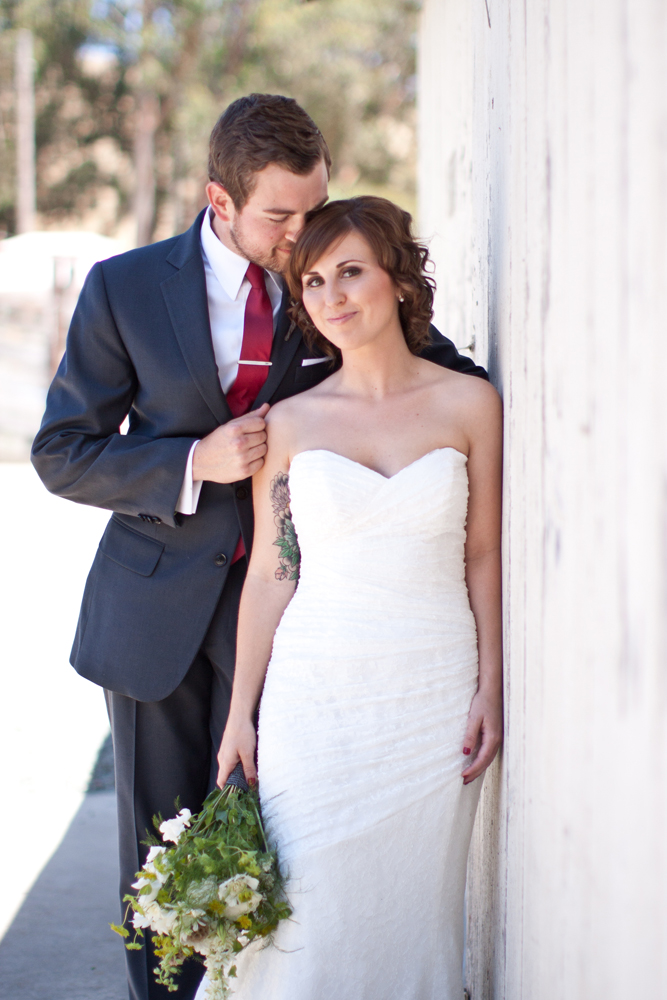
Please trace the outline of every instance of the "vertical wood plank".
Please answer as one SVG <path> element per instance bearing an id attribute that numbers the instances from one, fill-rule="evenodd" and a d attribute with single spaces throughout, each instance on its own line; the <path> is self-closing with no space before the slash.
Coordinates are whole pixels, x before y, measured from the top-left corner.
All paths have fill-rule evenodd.
<path id="1" fill-rule="evenodd" d="M 471 850 L 468 897 L 467 981 L 473 1000 L 620 1000 L 667 995 L 667 641 L 667 390 L 667 10 L 661 0 L 489 0 L 488 6 L 463 0 L 424 0 L 420 41 L 420 222 L 422 233 L 438 233 L 432 244 L 440 288 L 438 321 L 460 345 L 475 340 L 475 357 L 488 366 L 505 402 L 504 584 L 505 588 L 506 740 L 502 758 L 486 780 Z M 466 168 L 456 175 L 456 199 L 450 198 L 452 156 Z"/>

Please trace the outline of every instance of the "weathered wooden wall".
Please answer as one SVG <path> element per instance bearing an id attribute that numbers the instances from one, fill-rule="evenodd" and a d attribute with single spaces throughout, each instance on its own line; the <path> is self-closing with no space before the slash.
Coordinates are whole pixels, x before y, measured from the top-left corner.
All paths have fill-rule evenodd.
<path id="1" fill-rule="evenodd" d="M 506 694 L 506 742 L 502 760 L 487 778 L 470 861 L 467 978 L 473 1000 L 620 1000 L 667 997 L 667 4 L 662 0 L 466 0 L 424 0 L 420 40 L 420 226 L 432 240 L 439 284 L 437 322 L 460 346 L 471 344 L 505 397 L 506 469 L 504 531 Z"/>

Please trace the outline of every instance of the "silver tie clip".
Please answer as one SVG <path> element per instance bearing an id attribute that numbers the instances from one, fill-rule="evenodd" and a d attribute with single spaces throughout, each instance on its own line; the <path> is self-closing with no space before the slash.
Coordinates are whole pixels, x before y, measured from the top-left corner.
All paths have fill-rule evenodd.
<path id="1" fill-rule="evenodd" d="M 267 366 L 271 366 L 273 362 L 269 361 L 243 360 L 239 360 L 239 365 L 250 365 Z"/>

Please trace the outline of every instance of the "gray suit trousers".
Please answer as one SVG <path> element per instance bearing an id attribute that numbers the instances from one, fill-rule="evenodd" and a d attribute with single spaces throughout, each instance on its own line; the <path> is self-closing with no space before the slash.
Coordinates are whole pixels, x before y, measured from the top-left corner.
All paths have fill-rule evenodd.
<path id="1" fill-rule="evenodd" d="M 228 714 L 234 668 L 238 606 L 247 560 L 243 558 L 231 567 L 218 605 L 202 646 L 184 679 L 168 697 L 156 702 L 142 702 L 111 691 L 105 691 L 114 745 L 116 788 L 118 811 L 121 898 L 132 890 L 131 885 L 148 852 L 148 847 L 143 843 L 148 833 L 156 834 L 152 818 L 159 813 L 166 819 L 176 814 L 175 799 L 179 799 L 179 808 L 189 808 L 193 814 L 200 810 L 203 800 L 215 785 L 217 774 L 217 752 Z M 156 964 L 150 939 L 150 933 L 146 933 L 146 944 L 141 951 L 126 951 L 130 1000 L 193 1000 L 203 973 L 203 966 L 194 960 L 186 962 L 178 979 L 179 991 L 173 994 L 156 984 L 152 970 Z"/>

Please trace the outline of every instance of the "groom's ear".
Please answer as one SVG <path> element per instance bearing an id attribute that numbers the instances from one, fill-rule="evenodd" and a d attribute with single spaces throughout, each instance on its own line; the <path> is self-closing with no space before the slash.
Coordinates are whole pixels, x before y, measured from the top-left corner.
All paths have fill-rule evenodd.
<path id="1" fill-rule="evenodd" d="M 218 182 L 211 181 L 206 187 L 206 192 L 211 206 L 217 218 L 224 222 L 228 223 L 232 221 L 234 210 L 234 206 L 231 197 L 225 188 Z"/>

